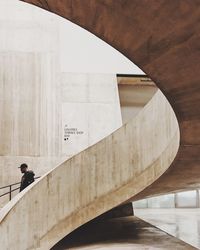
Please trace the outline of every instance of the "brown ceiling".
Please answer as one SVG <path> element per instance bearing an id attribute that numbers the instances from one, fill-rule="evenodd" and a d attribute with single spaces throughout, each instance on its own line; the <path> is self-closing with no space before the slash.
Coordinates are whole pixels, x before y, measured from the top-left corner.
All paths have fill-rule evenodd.
<path id="1" fill-rule="evenodd" d="M 112 0 L 24 0 L 24 2 L 32 3 L 66 18 L 86 29 L 102 39 L 114 47 L 136 64 L 153 80 L 166 96 L 170 102 L 177 116 L 179 122 L 181 133 L 181 145 L 177 156 L 174 162 L 170 168 L 162 177 L 141 193 L 136 198 L 141 198 L 150 195 L 165 193 L 172 191 L 192 188 L 200 186 L 200 107 L 200 44 L 199 40 L 200 36 L 200 0 L 194 0 Z"/>

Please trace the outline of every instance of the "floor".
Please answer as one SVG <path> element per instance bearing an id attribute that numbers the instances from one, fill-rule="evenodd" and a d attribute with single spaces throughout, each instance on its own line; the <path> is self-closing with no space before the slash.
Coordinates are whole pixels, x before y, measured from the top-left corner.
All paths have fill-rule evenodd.
<path id="1" fill-rule="evenodd" d="M 198 249 L 200 249 L 200 209 L 185 209 L 181 208 L 183 209 L 135 209 L 135 215 L 157 227 L 174 236 L 192 245 Z"/>
<path id="2" fill-rule="evenodd" d="M 66 237 L 58 244 L 51 249 L 54 250 L 66 250 L 64 249 L 73 250 L 129 250 L 154 250 L 154 249 L 158 250 L 162 249 L 173 250 L 191 250 L 195 248 L 176 238 L 166 233 L 144 221 L 134 216 L 127 217 L 107 220 L 105 221 L 93 221 L 83 226 Z"/>

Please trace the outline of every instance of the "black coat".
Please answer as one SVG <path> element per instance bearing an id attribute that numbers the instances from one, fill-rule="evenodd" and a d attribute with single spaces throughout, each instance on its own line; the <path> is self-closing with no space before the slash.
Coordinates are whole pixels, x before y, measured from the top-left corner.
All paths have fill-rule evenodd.
<path id="1" fill-rule="evenodd" d="M 30 171 L 25 172 L 23 176 L 22 176 L 20 188 L 20 192 L 32 183 L 34 182 L 34 177 L 35 175 L 33 171 L 29 170 Z"/>

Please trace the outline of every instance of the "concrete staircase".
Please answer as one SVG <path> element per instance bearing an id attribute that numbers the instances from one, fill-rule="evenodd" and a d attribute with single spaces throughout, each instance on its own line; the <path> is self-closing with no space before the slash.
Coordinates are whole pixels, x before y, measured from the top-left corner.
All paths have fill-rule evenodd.
<path id="1" fill-rule="evenodd" d="M 161 0 L 163 1 L 103 0 L 84 1 L 46 0 L 24 0 L 64 17 L 85 28 L 104 40 L 121 52 L 143 69 L 152 79 L 168 98 L 178 118 L 180 130 L 180 144 L 179 140 L 179 131 L 175 116 L 164 96 L 159 91 L 136 118 L 108 137 L 60 165 L 17 197 L 1 211 L 0 219 L 1 223 L 0 232 L 3 236 L 0 240 L 2 249 L 48 249 L 66 235 L 81 225 L 110 209 L 122 203 L 158 194 L 198 187 L 200 182 L 199 161 L 200 106 L 199 89 L 200 76 L 199 72 L 200 64 L 199 46 L 200 24 L 199 20 L 200 12 L 200 5 L 198 1 L 181 0 L 175 1 Z"/>
<path id="2" fill-rule="evenodd" d="M 98 143 L 68 160 L 44 176 L 26 189 L 17 196 L 0 211 L 0 234 L 5 236 L 0 239 L 2 249 L 18 249 L 22 250 L 33 249 L 49 249 L 65 236 L 78 227 L 107 211 L 125 202 L 133 197 L 155 181 L 159 177 L 163 174 L 173 161 L 179 146 L 179 131 L 177 121 L 173 111 L 168 102 L 161 92 L 157 91 L 155 95 L 139 114 L 131 121 L 109 136 Z"/>

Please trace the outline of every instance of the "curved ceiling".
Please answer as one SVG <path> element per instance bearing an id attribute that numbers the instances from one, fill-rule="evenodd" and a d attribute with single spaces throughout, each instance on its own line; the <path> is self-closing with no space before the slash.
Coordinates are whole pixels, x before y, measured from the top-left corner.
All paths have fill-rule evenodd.
<path id="1" fill-rule="evenodd" d="M 0 37 L 1 35 L 0 44 L 1 51 L 13 50 L 22 52 L 25 51 L 32 51 L 33 48 L 37 48 L 37 51 L 48 51 L 50 45 L 52 50 L 55 50 L 54 41 L 58 47 L 56 49 L 59 54 L 59 64 L 62 72 L 91 73 L 113 73 L 140 74 L 144 73 L 140 69 L 124 56 L 112 47 L 95 36 L 80 27 L 65 19 L 39 8 L 35 8 L 31 5 L 15 0 L 0 0 L 0 18 L 1 22 Z M 41 36 L 37 32 L 38 28 L 42 32 Z M 41 39 L 36 39 L 39 35 Z"/>
<path id="2" fill-rule="evenodd" d="M 200 159 L 200 89 L 199 85 L 200 81 L 200 47 L 199 43 L 200 29 L 200 24 L 199 20 L 200 12 L 200 2 L 196 0 L 192 1 L 188 0 L 159 0 L 142 0 L 138 1 L 134 0 L 90 0 L 86 1 L 78 0 L 22 0 L 25 2 L 34 4 L 49 11 L 53 12 L 77 24 L 91 32 L 114 47 L 126 56 L 148 74 L 151 78 L 163 92 L 170 102 L 178 118 L 181 134 L 181 140 L 178 154 L 173 164 L 166 174 L 165 174 L 149 188 L 142 193 L 140 197 L 155 194 L 159 194 L 182 189 L 187 189 L 199 187 L 200 179 L 200 173 L 199 169 Z"/>

